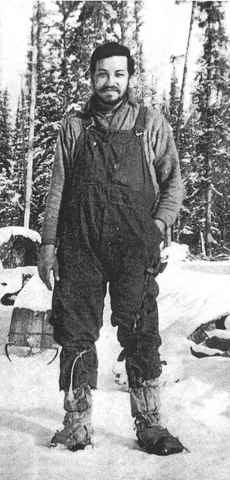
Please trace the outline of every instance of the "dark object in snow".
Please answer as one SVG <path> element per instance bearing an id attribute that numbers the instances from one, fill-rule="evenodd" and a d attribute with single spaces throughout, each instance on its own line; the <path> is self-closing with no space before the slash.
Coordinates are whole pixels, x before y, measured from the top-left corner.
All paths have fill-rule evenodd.
<path id="1" fill-rule="evenodd" d="M 14 303 L 16 299 L 18 294 L 21 290 L 20 288 L 18 291 L 12 293 L 8 293 L 4 295 L 1 299 L 1 304 L 5 306 L 10 306 L 14 305 Z"/>
<path id="2" fill-rule="evenodd" d="M 207 332 L 211 331 L 215 329 L 225 330 L 226 328 L 225 322 L 228 317 L 230 316 L 229 312 L 226 313 L 218 317 L 217 318 L 203 324 L 202 324 L 193 331 L 188 337 L 188 339 L 193 341 L 194 343 L 199 344 L 203 342 L 204 340 L 209 338 L 209 336 Z"/>
<path id="3" fill-rule="evenodd" d="M 51 311 L 35 311 L 25 308 L 19 308 L 15 307 L 13 311 L 8 338 L 8 342 L 5 347 L 5 352 L 9 360 L 11 361 L 9 354 L 9 347 L 24 347 L 26 350 L 26 356 L 31 355 L 35 351 L 39 353 L 44 350 L 49 349 L 55 349 L 56 351 L 54 356 L 48 364 L 52 363 L 58 354 L 58 347 L 53 338 L 53 329 L 49 322 Z"/>
<path id="4" fill-rule="evenodd" d="M 229 353 L 225 351 L 226 352 L 218 352 L 214 353 L 210 351 L 210 353 L 208 352 L 194 350 L 194 349 L 192 346 L 190 349 L 193 356 L 200 359 L 202 358 L 215 357 L 221 357 L 230 358 L 230 351 Z"/>
<path id="5" fill-rule="evenodd" d="M 5 306 L 10 306 L 14 305 L 15 299 L 16 301 L 17 296 L 23 288 L 28 281 L 29 280 L 31 279 L 32 275 L 33 274 L 23 274 L 22 277 L 22 285 L 20 289 L 15 292 L 9 292 L 2 296 L 0 303 Z"/>
<path id="6" fill-rule="evenodd" d="M 6 242 L 0 245 L 0 258 L 2 262 L 3 268 L 15 268 L 21 266 L 33 266 L 37 265 L 39 250 L 39 242 L 32 240 L 31 238 L 25 237 L 22 235 L 11 235 L 10 239 Z"/>
<path id="7" fill-rule="evenodd" d="M 229 356 L 230 354 L 230 339 L 226 339 L 217 337 L 218 336 L 214 336 L 209 338 L 205 341 L 205 345 L 210 348 L 213 349 L 218 349 L 225 352 L 229 352 Z"/>
<path id="8" fill-rule="evenodd" d="M 204 328 L 203 329 L 203 325 L 202 325 L 196 329 L 191 335 L 189 335 L 188 339 L 192 340 L 194 343 L 199 344 L 200 344 L 206 340 L 206 338 L 209 338 Z"/>
<path id="9" fill-rule="evenodd" d="M 230 314 L 227 313 L 219 317 L 199 326 L 196 330 L 189 335 L 188 339 L 193 341 L 197 345 L 191 348 L 191 353 L 197 358 L 214 357 L 230 357 L 230 338 L 223 338 L 223 333 L 221 337 L 216 336 L 211 336 L 207 333 L 213 330 L 226 330 L 226 320 L 229 320 Z M 218 350 L 217 352 L 213 352 L 213 349 Z"/>

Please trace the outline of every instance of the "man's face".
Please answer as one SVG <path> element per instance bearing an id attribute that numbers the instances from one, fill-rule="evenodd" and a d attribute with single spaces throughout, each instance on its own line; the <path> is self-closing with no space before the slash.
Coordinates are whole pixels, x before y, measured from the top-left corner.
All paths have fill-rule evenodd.
<path id="1" fill-rule="evenodd" d="M 92 77 L 92 82 L 94 91 L 100 98 L 103 102 L 109 105 L 115 105 L 122 99 L 125 94 L 127 90 L 129 81 L 128 64 L 127 57 L 123 56 L 112 56 L 112 57 L 101 59 L 96 62 L 96 66 L 95 71 Z"/>

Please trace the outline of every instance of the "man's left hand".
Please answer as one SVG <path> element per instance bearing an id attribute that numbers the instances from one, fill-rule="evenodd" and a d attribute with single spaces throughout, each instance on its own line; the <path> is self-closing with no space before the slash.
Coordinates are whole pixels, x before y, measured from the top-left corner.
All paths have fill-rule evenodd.
<path id="1" fill-rule="evenodd" d="M 162 220 L 158 219 L 154 219 L 154 222 L 157 227 L 159 230 L 161 234 L 161 239 L 164 240 L 165 236 L 165 224 Z"/>

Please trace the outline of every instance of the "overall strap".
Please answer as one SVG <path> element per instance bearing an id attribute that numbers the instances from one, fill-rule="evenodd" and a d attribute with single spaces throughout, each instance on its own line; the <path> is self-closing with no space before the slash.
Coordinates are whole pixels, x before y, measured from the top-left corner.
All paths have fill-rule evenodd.
<path id="1" fill-rule="evenodd" d="M 72 169 L 74 168 L 74 164 L 82 146 L 82 144 L 84 141 L 86 131 L 92 126 L 96 125 L 95 124 L 93 117 L 83 112 L 77 110 L 76 115 L 80 121 L 80 131 L 77 139 L 76 146 L 74 154 L 74 158 L 72 160 Z M 72 171 L 71 174 L 72 176 Z"/>
<path id="2" fill-rule="evenodd" d="M 140 136 L 143 135 L 145 130 L 146 116 L 147 107 L 140 105 L 139 112 L 137 116 L 134 128 L 134 131 L 136 136 Z"/>
<path id="3" fill-rule="evenodd" d="M 74 151 L 72 148 L 68 160 L 67 158 L 64 167 L 65 165 L 65 181 L 67 193 L 70 188 L 70 187 L 72 180 L 73 173 L 75 166 L 77 157 L 78 157 L 80 150 L 84 141 L 84 133 L 85 131 L 88 127 L 91 122 L 90 118 L 86 117 L 86 115 L 80 111 L 75 111 L 73 116 L 79 120 L 79 125 L 80 129 L 75 136 L 76 143 L 75 141 Z"/>

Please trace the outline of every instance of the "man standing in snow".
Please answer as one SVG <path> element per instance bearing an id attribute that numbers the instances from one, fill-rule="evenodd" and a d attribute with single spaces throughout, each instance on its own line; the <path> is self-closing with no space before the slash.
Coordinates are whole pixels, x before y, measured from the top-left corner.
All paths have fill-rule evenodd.
<path id="1" fill-rule="evenodd" d="M 51 290 L 50 275 L 53 270 L 55 281 L 51 322 L 54 328 L 54 338 L 62 347 L 60 358 L 60 389 L 65 391 L 64 408 L 66 412 L 64 420 L 64 429 L 53 436 L 52 445 L 63 444 L 70 450 L 82 449 L 91 442 L 92 434 L 91 412 L 92 406 L 91 390 L 97 387 L 97 357 L 95 345 L 102 323 L 103 309 L 107 283 L 111 297 L 112 325 L 118 327 L 118 340 L 123 348 L 122 355 L 125 359 L 130 392 L 131 413 L 135 420 L 138 443 L 145 451 L 162 455 L 180 452 L 184 446 L 160 424 L 158 379 L 161 373 L 161 364 L 159 354 L 160 339 L 158 325 L 158 313 L 156 299 L 159 290 L 155 278 L 159 271 L 160 257 L 160 243 L 164 239 L 167 227 L 172 225 L 180 208 L 182 197 L 182 185 L 178 158 L 170 127 L 164 117 L 156 109 L 144 107 L 132 100 L 129 91 L 129 81 L 134 72 L 134 61 L 127 47 L 112 42 L 97 47 L 91 56 L 90 69 L 93 94 L 82 112 L 66 115 L 63 121 L 58 138 L 51 185 L 44 223 L 39 270 L 40 277 Z"/>

